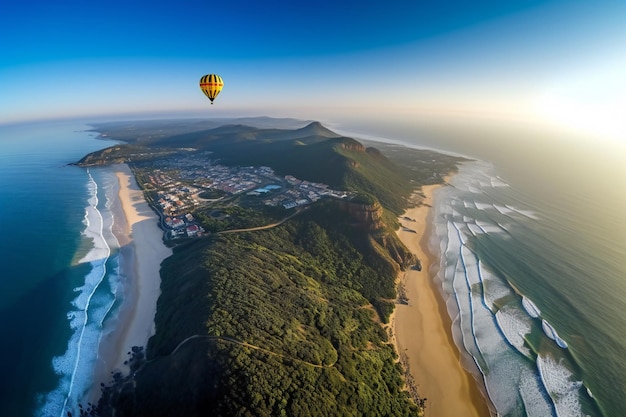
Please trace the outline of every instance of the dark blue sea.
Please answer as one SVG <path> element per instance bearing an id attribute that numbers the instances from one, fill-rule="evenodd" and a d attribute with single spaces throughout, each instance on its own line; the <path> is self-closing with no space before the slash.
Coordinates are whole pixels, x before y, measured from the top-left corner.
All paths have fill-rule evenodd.
<path id="1" fill-rule="evenodd" d="M 625 416 L 626 410 L 626 195 L 624 187 L 626 160 L 623 146 L 600 143 L 568 141 L 566 135 L 533 130 L 424 128 L 412 126 L 370 127 L 364 124 L 364 132 L 409 146 L 434 148 L 471 157 L 456 176 L 436 194 L 430 250 L 441 255 L 441 264 L 436 267 L 436 280 L 453 321 L 453 333 L 467 369 L 475 375 L 501 416 Z M 0 384 L 0 416 L 64 416 L 66 407 L 75 408 L 90 385 L 89 376 L 97 357 L 97 343 L 118 305 L 118 245 L 112 233 L 111 206 L 116 194 L 115 176 L 105 169 L 91 171 L 70 165 L 87 153 L 111 145 L 97 138 L 86 124 L 62 122 L 0 127 L 0 254 L 3 267 L 0 276 L 0 326 L 3 373 Z"/>
<path id="2" fill-rule="evenodd" d="M 92 372 L 97 356 L 97 346 L 107 318 L 113 316 L 119 303 L 118 297 L 116 240 L 111 232 L 112 218 L 109 208 L 116 193 L 116 183 L 114 174 L 106 170 L 89 171 L 69 164 L 77 161 L 85 154 L 112 144 L 97 139 L 86 124 L 68 122 L 6 126 L 0 127 L 0 216 L 2 227 L 0 238 L 0 252 L 2 271 L 0 278 L 0 332 L 3 342 L 0 346 L 3 362 L 0 386 L 0 416 L 66 416 L 64 408 L 75 409 L 90 385 Z"/>

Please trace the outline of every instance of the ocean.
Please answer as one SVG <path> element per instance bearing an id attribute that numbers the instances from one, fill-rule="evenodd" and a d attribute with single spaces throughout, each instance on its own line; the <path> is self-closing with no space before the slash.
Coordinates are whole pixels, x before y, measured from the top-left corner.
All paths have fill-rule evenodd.
<path id="1" fill-rule="evenodd" d="M 389 130 L 385 140 L 417 147 L 428 147 L 471 157 L 449 183 L 435 194 L 430 249 L 442 256 L 435 278 L 453 320 L 453 336 L 463 355 L 465 366 L 485 388 L 500 416 L 626 416 L 626 235 L 623 149 L 603 144 L 570 146 L 563 140 L 550 141 L 535 132 L 501 130 L 496 137 L 461 129 L 447 136 L 430 130 L 408 129 L 403 132 Z M 65 416 L 64 407 L 74 407 L 90 385 L 90 372 L 96 360 L 98 340 L 114 322 L 120 301 L 119 245 L 111 232 L 113 225 L 111 210 L 117 193 L 115 176 L 105 168 L 88 170 L 68 165 L 89 152 L 112 145 L 97 139 L 86 124 L 62 122 L 0 127 L 0 201 L 2 274 L 0 278 L 0 331 L 3 336 L 2 353 L 5 363 L 0 390 L 0 415 Z"/>
<path id="2" fill-rule="evenodd" d="M 563 130 L 534 126 L 493 124 L 485 126 L 469 122 L 444 125 L 438 123 L 386 126 L 372 126 L 366 139 L 373 140 L 372 132 L 378 129 L 378 139 L 386 132 L 384 141 L 434 149 L 471 158 L 445 186 L 435 191 L 429 249 L 440 257 L 440 264 L 434 267 L 435 282 L 453 320 L 452 331 L 454 340 L 463 356 L 463 365 L 485 389 L 499 416 L 595 416 L 614 417 L 626 415 L 626 191 L 626 148 L 622 144 L 577 137 Z"/>
<path id="3" fill-rule="evenodd" d="M 117 193 L 117 182 L 114 174 L 106 169 L 88 170 L 67 164 L 77 161 L 87 153 L 112 144 L 95 139 L 96 134 L 86 131 L 90 126 L 78 123 L 58 123 L 0 126 L 0 215 L 2 226 L 0 254 L 3 267 L 0 283 L 0 332 L 4 341 L 0 347 L 4 361 L 0 395 L 0 416 L 66 416 L 65 408 L 75 410 L 90 385 L 99 339 L 107 329 L 106 323 L 112 324 L 122 296 L 119 290 L 118 244 L 112 233 L 111 205 Z"/>
<path id="4" fill-rule="evenodd" d="M 569 234 L 575 234 L 561 218 L 566 208 L 556 213 L 524 197 L 523 193 L 497 174 L 490 163 L 477 162 L 464 165 L 449 187 L 445 187 L 436 194 L 434 216 L 435 229 L 430 241 L 431 250 L 442 255 L 436 278 L 452 318 L 455 343 L 466 353 L 464 365 L 486 385 L 488 394 L 499 413 L 508 416 L 618 416 L 624 411 L 624 381 L 624 299 L 619 296 L 619 275 L 600 260 L 590 256 L 583 245 L 572 244 L 564 238 Z"/>

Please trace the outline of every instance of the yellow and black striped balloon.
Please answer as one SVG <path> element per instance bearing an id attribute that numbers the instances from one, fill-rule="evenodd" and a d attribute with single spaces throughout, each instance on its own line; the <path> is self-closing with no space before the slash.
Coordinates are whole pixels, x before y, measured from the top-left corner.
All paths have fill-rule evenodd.
<path id="1" fill-rule="evenodd" d="M 221 91 L 223 87 L 223 80 L 219 75 L 215 74 L 208 74 L 201 77 L 200 82 L 200 87 L 206 96 L 211 100 L 211 104 L 213 104 L 213 101 Z"/>

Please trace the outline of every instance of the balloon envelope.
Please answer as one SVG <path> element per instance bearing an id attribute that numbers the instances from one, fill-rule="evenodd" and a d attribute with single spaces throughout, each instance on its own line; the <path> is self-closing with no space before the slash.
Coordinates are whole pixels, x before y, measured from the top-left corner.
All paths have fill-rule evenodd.
<path id="1" fill-rule="evenodd" d="M 211 100 L 211 104 L 213 104 L 213 101 L 222 89 L 223 87 L 223 80 L 219 75 L 215 74 L 208 74 L 201 77 L 200 82 L 200 87 L 206 96 Z"/>

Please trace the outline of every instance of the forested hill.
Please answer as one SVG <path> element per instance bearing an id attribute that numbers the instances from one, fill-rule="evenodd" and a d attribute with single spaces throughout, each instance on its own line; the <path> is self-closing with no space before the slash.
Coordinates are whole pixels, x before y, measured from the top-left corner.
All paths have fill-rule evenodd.
<path id="1" fill-rule="evenodd" d="M 283 416 L 418 416 L 418 407 L 405 389 L 397 356 L 370 300 L 392 307 L 395 297 L 394 280 L 398 269 L 389 256 L 367 233 L 353 228 L 351 218 L 329 201 L 313 207 L 278 227 L 258 232 L 223 234 L 210 239 L 197 240 L 179 249 L 162 264 L 162 284 L 156 319 L 156 335 L 150 340 L 146 360 L 131 360 L 133 372 L 105 389 L 98 411 L 100 416 Z"/>
<path id="2" fill-rule="evenodd" d="M 402 152 L 405 164 L 396 164 L 376 148 L 366 147 L 354 139 L 334 134 L 317 122 L 295 129 L 262 129 L 234 124 L 124 145 L 116 145 L 103 152 L 86 157 L 81 164 L 102 164 L 114 161 L 159 159 L 180 151 L 218 159 L 222 164 L 270 166 L 279 174 L 325 183 L 358 195 L 351 201 L 331 199 L 317 201 L 282 223 L 287 213 L 280 207 L 238 206 L 236 196 L 196 210 L 193 215 L 211 234 L 175 247 L 173 255 L 162 263 L 162 281 L 155 322 L 157 330 L 145 350 L 137 346 L 130 358 L 131 374 L 117 376 L 104 388 L 100 403 L 84 413 L 101 416 L 419 416 L 424 409 L 419 394 L 406 388 L 398 358 L 384 328 L 396 300 L 395 280 L 400 270 L 418 262 L 399 241 L 394 231 L 397 217 L 407 205 L 409 196 L 418 185 L 442 181 L 442 176 L 455 169 L 458 159 L 428 151 Z M 276 224 L 280 225 L 262 230 L 219 233 Z M 216 211 L 225 215 L 218 220 L 211 215 Z M 390 156 L 396 151 L 394 147 L 385 147 Z"/>
<path id="3" fill-rule="evenodd" d="M 224 125 L 216 128 L 203 131 L 187 133 L 159 139 L 143 139 L 143 143 L 151 145 L 171 147 L 180 146 L 188 146 L 201 148 L 229 146 L 235 144 L 239 145 L 252 142 L 261 143 L 272 143 L 304 138 L 314 138 L 315 142 L 325 138 L 336 137 L 339 135 L 326 128 L 318 122 L 313 122 L 301 128 L 295 129 L 285 129 L 257 128 L 240 124 L 228 125 Z"/>
<path id="4" fill-rule="evenodd" d="M 364 146 L 354 139 L 340 136 L 317 122 L 312 122 L 302 127 L 293 129 L 260 128 L 238 124 L 226 124 L 208 129 L 198 129 L 199 122 L 191 123 L 184 132 L 185 125 L 172 122 L 155 122 L 155 126 L 148 124 L 127 122 L 123 124 L 107 124 L 103 126 L 101 134 L 109 139 L 126 141 L 129 145 L 118 145 L 87 155 L 77 164 L 85 166 L 132 161 L 137 162 L 171 155 L 181 148 L 193 149 L 200 153 L 211 152 L 210 159 L 217 159 L 223 164 L 237 166 L 269 166 L 281 175 L 291 175 L 300 179 L 327 184 L 335 188 L 363 192 L 376 197 L 385 208 L 398 215 L 402 212 L 412 191 L 420 185 L 441 181 L 442 176 L 453 170 L 461 159 L 428 151 L 404 148 L 398 159 L 391 160 L 377 148 Z M 390 150 L 394 146 L 379 144 Z"/>

